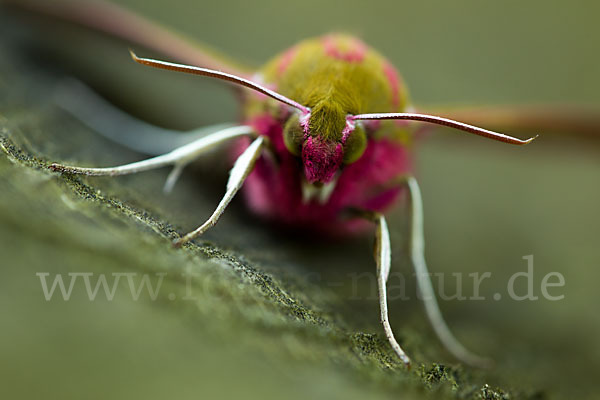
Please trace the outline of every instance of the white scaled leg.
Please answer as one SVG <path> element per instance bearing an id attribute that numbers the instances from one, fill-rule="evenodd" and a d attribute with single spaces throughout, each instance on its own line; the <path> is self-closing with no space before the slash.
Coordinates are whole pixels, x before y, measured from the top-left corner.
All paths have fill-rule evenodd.
<path id="1" fill-rule="evenodd" d="M 155 157 L 141 161 L 115 167 L 99 168 L 90 168 L 69 166 L 55 163 L 49 167 L 55 171 L 95 176 L 113 176 L 137 173 L 171 165 L 174 165 L 174 170 L 169 177 L 165 186 L 166 191 L 171 189 L 184 166 L 195 159 L 208 150 L 224 142 L 240 136 L 246 136 L 255 134 L 253 130 L 250 126 L 238 126 L 225 129 L 201 138 L 180 147 L 168 153 Z"/>
<path id="2" fill-rule="evenodd" d="M 418 287 L 424 302 L 426 312 L 434 330 L 446 348 L 451 353 L 458 359 L 468 364 L 481 367 L 489 367 L 492 363 L 492 361 L 474 354 L 469 351 L 454 337 L 443 318 L 437 302 L 435 294 L 430 278 L 424 255 L 423 207 L 421 195 L 418 183 L 414 177 L 407 177 L 406 184 L 409 190 L 411 201 L 411 210 L 410 255 L 416 275 Z"/>
<path id="3" fill-rule="evenodd" d="M 114 142 L 141 153 L 155 156 L 165 154 L 182 146 L 219 131 L 235 126 L 235 124 L 221 124 L 201 127 L 190 131 L 179 131 L 158 127 L 136 118 L 116 107 L 97 94 L 83 83 L 69 77 L 59 84 L 54 93 L 53 99 L 56 104 L 96 132 Z"/>
<path id="4" fill-rule="evenodd" d="M 241 187 L 246 178 L 252 170 L 257 160 L 261 153 L 266 141 L 265 137 L 259 136 L 238 158 L 230 172 L 230 176 L 226 188 L 226 193 L 209 219 L 195 230 L 187 234 L 174 242 L 174 246 L 180 246 L 185 243 L 204 233 L 207 230 L 216 224 L 218 220 L 230 202 Z"/>
<path id="5" fill-rule="evenodd" d="M 410 368 L 410 360 L 396 340 L 393 333 L 389 322 L 387 302 L 387 294 L 386 285 L 390 270 L 391 260 L 391 249 L 389 232 L 386 221 L 383 215 L 375 214 L 373 218 L 376 224 L 376 231 L 375 254 L 377 269 L 377 280 L 378 284 L 381 319 L 387 339 L 395 352 L 406 366 Z"/>

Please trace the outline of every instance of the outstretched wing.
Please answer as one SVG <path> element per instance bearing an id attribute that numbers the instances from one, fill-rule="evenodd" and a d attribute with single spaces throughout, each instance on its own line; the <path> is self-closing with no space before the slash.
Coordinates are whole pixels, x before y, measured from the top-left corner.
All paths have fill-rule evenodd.
<path id="1" fill-rule="evenodd" d="M 2 0 L 0 3 L 7 4 L 13 8 L 70 22 L 111 35 L 142 46 L 184 63 L 217 70 L 244 77 L 250 76 L 254 72 L 212 49 L 191 39 L 164 27 L 155 22 L 140 16 L 124 8 L 108 2 L 97 0 L 84 1 L 80 0 Z"/>

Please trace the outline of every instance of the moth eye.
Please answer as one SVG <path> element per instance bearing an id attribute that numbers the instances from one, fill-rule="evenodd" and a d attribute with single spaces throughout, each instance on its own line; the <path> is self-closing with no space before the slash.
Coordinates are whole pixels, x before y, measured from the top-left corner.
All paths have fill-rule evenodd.
<path id="1" fill-rule="evenodd" d="M 367 144 L 367 138 L 365 130 L 360 126 L 357 125 L 353 131 L 348 136 L 344 145 L 344 149 L 343 162 L 346 164 L 350 164 L 358 160 L 363 154 L 366 148 Z"/>
<path id="2" fill-rule="evenodd" d="M 294 115 L 289 118 L 284 127 L 283 132 L 283 136 L 285 145 L 288 150 L 291 153 L 296 156 L 300 156 L 302 149 L 302 145 L 304 141 L 304 131 L 300 124 L 298 115 Z"/>

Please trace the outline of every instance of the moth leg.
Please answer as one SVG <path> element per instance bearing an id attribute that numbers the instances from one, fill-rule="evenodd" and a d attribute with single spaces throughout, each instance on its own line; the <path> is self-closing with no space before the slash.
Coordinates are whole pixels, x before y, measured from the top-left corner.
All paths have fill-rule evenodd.
<path id="1" fill-rule="evenodd" d="M 168 194 L 172 192 L 174 186 L 181 175 L 185 166 L 186 165 L 176 165 L 171 171 L 168 176 L 163 187 L 163 192 Z"/>
<path id="2" fill-rule="evenodd" d="M 141 161 L 114 167 L 102 168 L 91 168 L 70 166 L 54 163 L 49 167 L 54 171 L 95 176 L 113 176 L 131 174 L 171 165 L 175 166 L 174 170 L 167 181 L 166 189 L 171 188 L 182 169 L 182 168 L 208 150 L 219 144 L 237 137 L 251 135 L 255 134 L 252 128 L 248 126 L 239 126 L 228 128 L 196 140 L 180 147 L 168 153 L 155 157 Z"/>
<path id="3" fill-rule="evenodd" d="M 442 316 L 430 278 L 424 255 L 423 207 L 421 194 L 418 183 L 414 177 L 408 177 L 404 179 L 404 183 L 408 188 L 410 196 L 410 256 L 416 275 L 418 288 L 422 296 L 428 318 L 435 332 L 448 351 L 453 354 L 456 358 L 468 364 L 481 367 L 489 367 L 492 363 L 491 359 L 484 358 L 472 353 L 468 350 L 454 337 Z"/>
<path id="4" fill-rule="evenodd" d="M 239 156 L 230 172 L 226 188 L 226 193 L 209 219 L 195 230 L 187 234 L 174 242 L 174 246 L 178 247 L 202 234 L 207 230 L 215 225 L 232 199 L 242 186 L 247 176 L 250 174 L 266 143 L 266 137 L 260 136 L 254 140 L 248 148 Z"/>
<path id="5" fill-rule="evenodd" d="M 380 319 L 384 329 L 387 339 L 395 352 L 406 366 L 410 368 L 410 360 L 395 338 L 389 320 L 388 313 L 386 284 L 389 276 L 391 261 L 391 248 L 389 230 L 384 216 L 378 213 L 370 213 L 368 217 L 376 223 L 376 237 L 374 254 L 377 267 L 377 279 L 379 296 L 380 310 Z"/>
<path id="6" fill-rule="evenodd" d="M 174 130 L 156 126 L 134 117 L 112 104 L 82 82 L 72 78 L 65 78 L 55 89 L 53 95 L 53 102 L 62 109 L 96 132 L 110 140 L 138 152 L 154 156 L 162 155 L 182 146 L 214 133 L 236 126 L 238 124 L 220 124 L 205 126 L 189 131 Z"/>

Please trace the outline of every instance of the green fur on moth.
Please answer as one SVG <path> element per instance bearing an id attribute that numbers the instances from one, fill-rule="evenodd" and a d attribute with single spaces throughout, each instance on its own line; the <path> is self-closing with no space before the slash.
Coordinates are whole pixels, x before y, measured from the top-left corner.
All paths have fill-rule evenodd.
<path id="1" fill-rule="evenodd" d="M 350 35 L 340 34 L 332 34 L 326 36 L 302 41 L 291 49 L 273 59 L 260 71 L 266 83 L 275 87 L 278 92 L 310 108 L 311 116 L 309 123 L 311 135 L 318 135 L 329 141 L 341 141 L 347 115 L 374 112 L 403 112 L 408 104 L 408 95 L 404 86 L 398 77 L 399 83 L 395 96 L 385 69 L 390 64 L 383 56 Z M 360 57 L 348 60 L 353 53 L 360 53 Z"/>

